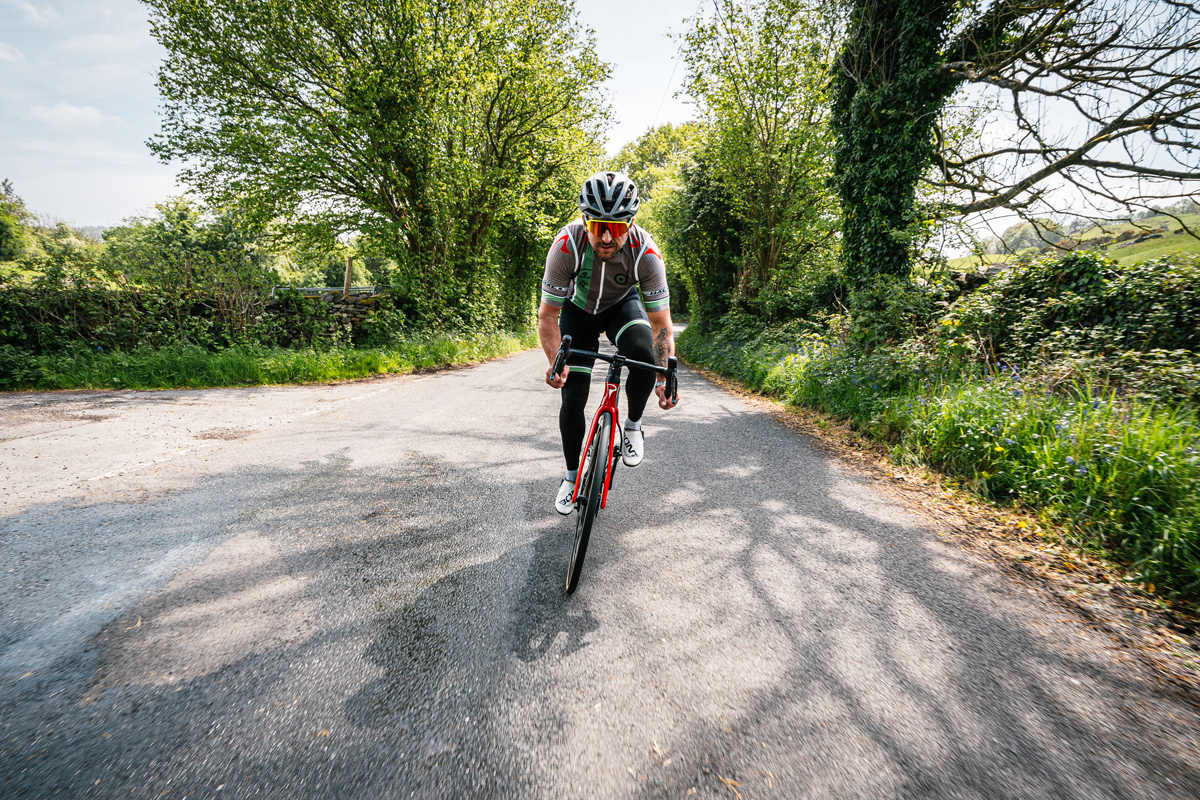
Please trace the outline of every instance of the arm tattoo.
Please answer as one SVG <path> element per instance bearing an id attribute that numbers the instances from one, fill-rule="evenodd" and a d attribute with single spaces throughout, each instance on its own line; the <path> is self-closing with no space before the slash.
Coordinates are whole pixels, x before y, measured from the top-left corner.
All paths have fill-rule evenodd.
<path id="1" fill-rule="evenodd" d="M 667 358 L 670 354 L 669 349 L 670 342 L 667 330 L 665 327 L 655 333 L 653 345 L 654 358 L 657 365 L 666 367 L 667 363 Z"/>

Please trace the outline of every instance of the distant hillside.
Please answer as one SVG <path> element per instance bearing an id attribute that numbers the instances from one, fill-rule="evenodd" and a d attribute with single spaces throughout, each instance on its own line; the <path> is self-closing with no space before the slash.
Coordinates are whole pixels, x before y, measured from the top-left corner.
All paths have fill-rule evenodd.
<path id="1" fill-rule="evenodd" d="M 977 268 L 986 264 L 1011 261 L 1017 257 L 1056 253 L 1064 254 L 1076 250 L 1094 250 L 1102 252 L 1119 263 L 1129 264 L 1176 252 L 1200 253 L 1200 241 L 1184 232 L 1180 222 L 1166 215 L 1153 215 L 1131 222 L 1099 222 L 1069 235 L 1051 230 L 1038 232 L 1031 223 L 1021 223 L 1006 230 L 1000 240 L 994 240 L 984 257 L 971 256 L 949 260 L 951 268 L 959 270 Z M 1191 230 L 1200 233 L 1200 213 L 1176 215 Z"/>
<path id="2" fill-rule="evenodd" d="M 74 226 L 73 229 L 83 238 L 98 242 L 103 240 L 102 236 L 103 232 L 109 229 L 109 226 Z"/>

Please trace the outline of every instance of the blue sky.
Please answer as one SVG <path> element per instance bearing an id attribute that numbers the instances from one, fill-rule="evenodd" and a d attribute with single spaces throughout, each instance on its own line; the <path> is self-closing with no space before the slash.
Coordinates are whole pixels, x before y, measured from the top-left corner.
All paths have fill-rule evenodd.
<path id="1" fill-rule="evenodd" d="M 175 181 L 176 168 L 159 163 L 144 146 L 159 126 L 155 71 L 164 52 L 150 36 L 145 8 L 136 0 L 0 0 L 0 178 L 8 178 L 33 211 L 80 225 L 114 225 L 129 216 L 150 211 L 156 203 L 183 190 Z M 657 122 L 682 122 L 692 117 L 690 106 L 670 96 L 682 81 L 683 65 L 672 74 L 678 52 L 666 33 L 683 31 L 683 18 L 695 14 L 698 0 L 656 0 L 627 13 L 614 13 L 615 5 L 596 0 L 576 0 L 582 19 L 596 31 L 598 52 L 615 67 L 609 90 L 616 119 L 609 135 L 610 152 L 649 128 L 666 93 Z"/>

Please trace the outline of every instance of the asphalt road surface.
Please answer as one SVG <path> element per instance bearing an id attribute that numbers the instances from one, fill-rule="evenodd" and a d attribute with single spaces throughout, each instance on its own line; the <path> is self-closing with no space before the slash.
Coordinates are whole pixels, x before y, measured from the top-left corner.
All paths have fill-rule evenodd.
<path id="1" fill-rule="evenodd" d="M 574 521 L 554 514 L 552 502 L 563 465 L 556 424 L 558 394 L 542 383 L 542 353 L 530 352 L 468 369 L 331 386 L 194 391 L 21 394 L 0 396 L 0 797 L 342 798 L 1197 798 L 1200 794 L 1198 715 L 1116 648 L 1036 592 L 953 547 L 802 438 L 690 372 L 681 376 L 681 407 L 646 413 L 647 456 L 638 470 L 619 469 L 609 506 L 598 519 L 577 594 L 562 591 Z"/>

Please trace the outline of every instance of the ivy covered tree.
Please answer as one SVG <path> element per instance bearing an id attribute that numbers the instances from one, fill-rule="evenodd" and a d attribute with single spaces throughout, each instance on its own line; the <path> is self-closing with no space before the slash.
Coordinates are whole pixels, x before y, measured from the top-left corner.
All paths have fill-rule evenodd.
<path id="1" fill-rule="evenodd" d="M 578 23 L 571 0 L 162 0 L 143 0 L 150 9 L 153 33 L 168 51 L 157 80 L 164 103 L 163 132 L 150 143 L 159 157 L 184 161 L 183 179 L 214 207 L 238 207 L 290 234 L 329 241 L 353 231 L 370 238 L 396 262 L 392 280 L 417 303 L 427 324 L 497 325 L 529 314 L 536 289 L 536 266 L 526 259 L 569 207 L 580 170 L 599 159 L 598 140 L 608 116 L 599 89 L 609 70 L 596 56 L 592 34 Z"/>
<path id="2" fill-rule="evenodd" d="M 911 240 L 938 218 L 1004 209 L 1035 219 L 1083 202 L 1135 211 L 1155 201 L 1195 193 L 1200 166 L 1200 7 L 1175 0 L 994 0 L 986 6 L 972 0 L 849 0 L 845 43 L 834 70 L 833 126 L 837 134 L 835 180 L 845 214 L 842 260 L 847 277 L 859 285 L 881 275 L 908 275 Z M 950 99 L 963 89 L 996 110 L 973 141 L 945 135 L 942 124 Z M 918 203 L 918 184 L 923 181 L 943 194 L 935 208 Z"/>

